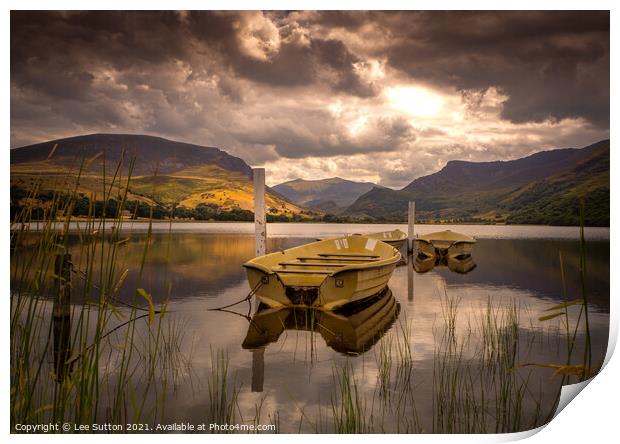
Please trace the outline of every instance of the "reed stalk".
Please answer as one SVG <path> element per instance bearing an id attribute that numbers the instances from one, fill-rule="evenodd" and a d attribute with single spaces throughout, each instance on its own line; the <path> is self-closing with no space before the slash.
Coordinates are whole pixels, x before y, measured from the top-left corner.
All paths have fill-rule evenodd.
<path id="1" fill-rule="evenodd" d="M 177 384 L 182 374 L 180 367 L 188 364 L 181 352 L 182 334 L 181 327 L 163 316 L 165 310 L 159 310 L 159 316 L 148 316 L 147 328 L 136 329 L 137 322 L 147 322 L 145 312 L 151 311 L 140 306 L 144 301 L 136 301 L 128 306 L 119 305 L 118 293 L 123 289 L 126 275 L 137 271 L 123 269 L 118 265 L 126 239 L 121 239 L 123 221 L 122 212 L 125 207 L 135 159 L 126 162 L 124 155 L 108 177 L 104 154 L 100 196 L 104 202 L 114 198 L 117 202 L 115 214 L 107 214 L 104 204 L 103 218 L 95 217 L 96 192 L 90 196 L 87 217 L 77 220 L 72 215 L 75 203 L 80 196 L 80 182 L 89 170 L 92 160 L 82 159 L 74 176 L 59 176 L 51 198 L 41 210 L 38 206 L 38 198 L 43 191 L 41 180 L 35 181 L 27 194 L 26 204 L 15 216 L 11 224 L 11 292 L 10 297 L 11 425 L 56 422 L 87 424 L 108 422 L 121 424 L 127 421 L 139 421 L 153 424 L 163 417 L 168 383 Z M 68 252 L 72 253 L 71 317 L 67 327 L 70 354 L 57 365 L 53 365 L 54 358 L 58 357 L 58 322 L 52 317 L 52 301 L 55 291 L 54 257 Z M 141 270 L 147 258 L 145 254 L 140 265 Z M 74 221 L 75 231 L 69 232 Z"/>
<path id="2" fill-rule="evenodd" d="M 334 367 L 333 375 L 336 392 L 332 399 L 331 405 L 334 424 L 334 429 L 336 433 L 368 433 L 371 428 L 368 422 L 366 404 L 350 364 L 347 360 L 344 365 Z"/>
<path id="3" fill-rule="evenodd" d="M 227 354 L 223 349 L 212 350 L 211 351 L 211 367 L 209 376 L 207 381 L 208 395 L 209 402 L 207 412 L 207 422 L 218 424 L 231 424 L 235 423 L 236 414 L 235 413 L 238 407 L 237 401 L 239 390 L 234 380 L 231 383 L 229 372 L 229 359 Z"/>

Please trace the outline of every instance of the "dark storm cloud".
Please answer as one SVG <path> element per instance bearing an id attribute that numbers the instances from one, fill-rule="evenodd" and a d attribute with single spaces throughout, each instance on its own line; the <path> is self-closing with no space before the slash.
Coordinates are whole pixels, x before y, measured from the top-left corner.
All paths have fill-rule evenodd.
<path id="1" fill-rule="evenodd" d="M 400 24 L 400 39 L 388 49 L 389 64 L 413 77 L 437 84 L 453 86 L 459 89 L 483 91 L 490 87 L 497 87 L 508 96 L 501 116 L 513 122 L 542 121 L 547 119 L 584 118 L 601 127 L 609 126 L 609 12 L 575 11 L 570 12 L 447 12 L 417 13 L 407 18 L 394 14 L 382 15 L 381 26 Z"/>
<path id="2" fill-rule="evenodd" d="M 25 96 L 36 96 L 54 113 L 58 113 L 74 124 L 106 128 L 122 126 L 131 122 L 131 118 L 122 102 L 139 99 L 139 93 L 136 89 L 112 88 L 104 80 L 110 80 L 106 71 L 125 73 L 155 72 L 160 64 L 170 59 L 187 56 L 187 48 L 183 41 L 175 13 L 159 13 L 156 20 L 149 13 L 129 12 L 122 14 L 110 12 L 69 13 L 39 12 L 12 12 L 11 17 L 11 85 Z M 105 83 L 94 84 L 96 72 Z M 13 101 L 12 110 L 21 107 L 20 102 Z"/>
<path id="3" fill-rule="evenodd" d="M 11 17 L 11 66 L 12 82 L 17 85 L 36 87 L 53 97 L 84 99 L 80 95 L 89 85 L 83 83 L 90 76 L 83 66 L 108 65 L 118 70 L 137 69 L 156 69 L 158 65 L 170 60 L 180 60 L 189 64 L 195 70 L 217 63 L 232 70 L 232 74 L 275 87 L 299 86 L 310 85 L 318 81 L 326 82 L 336 91 L 367 97 L 373 94 L 372 85 L 364 84 L 354 70 L 354 64 L 361 61 L 339 41 L 310 38 L 307 44 L 291 39 L 284 41 L 269 60 L 259 60 L 244 53 L 240 45 L 238 14 L 225 12 L 194 12 L 185 14 L 170 12 L 77 12 L 68 13 L 42 12 L 12 12 Z M 284 38 L 291 30 L 285 25 L 281 30 Z"/>
<path id="4" fill-rule="evenodd" d="M 390 64 L 413 78 L 466 90 L 483 91 L 490 87 L 497 87 L 508 96 L 502 116 L 514 122 L 538 121 L 571 117 L 582 117 L 600 126 L 609 125 L 609 14 L 605 12 L 577 11 L 573 12 L 377 12 L 331 11 L 320 13 L 299 13 L 295 20 L 289 19 L 296 14 L 272 13 L 271 18 L 280 25 L 281 45 L 271 58 L 261 60 L 244 54 L 239 45 L 239 14 L 224 12 L 197 12 L 184 14 L 173 12 L 12 12 L 11 17 L 11 72 L 13 85 L 34 87 L 52 98 L 84 100 L 92 78 L 87 66 L 95 64 L 107 64 L 119 70 L 130 69 L 140 66 L 151 69 L 168 60 L 182 60 L 197 70 L 214 58 L 238 76 L 275 87 L 306 86 L 318 81 L 327 82 L 334 91 L 367 98 L 377 93 L 376 88 L 362 80 L 355 70 L 355 64 L 364 62 L 363 55 L 353 54 L 342 41 L 312 36 L 304 43 L 289 37 L 297 28 L 316 27 L 325 31 L 340 28 L 354 30 L 369 24 L 383 30 L 388 40 L 381 45 Z M 368 52 L 372 53 L 375 42 L 368 42 Z"/>
<path id="5" fill-rule="evenodd" d="M 510 158 L 539 149 L 583 144 L 608 136 L 609 114 L 609 12 L 360 12 L 356 11 L 246 12 L 51 12 L 11 12 L 11 120 L 12 146 L 82 133 L 101 132 L 143 132 L 205 145 L 217 145 L 255 164 L 295 159 L 281 166 L 283 171 L 302 160 L 320 172 L 332 161 L 340 168 L 351 168 L 355 157 L 355 174 L 380 174 L 385 184 L 404 185 L 407 177 L 438 170 L 445 161 L 458 157 L 475 160 Z M 403 88 L 419 89 L 409 104 L 393 100 Z M 434 97 L 441 108 L 433 115 Z M 346 176 L 346 171 L 334 171 L 335 175 Z"/>
<path id="6" fill-rule="evenodd" d="M 277 52 L 267 60 L 261 60 L 243 53 L 240 47 L 237 16 L 229 13 L 218 13 L 208 14 L 195 12 L 188 14 L 187 19 L 192 35 L 212 48 L 217 49 L 223 63 L 230 67 L 239 76 L 274 87 L 300 86 L 309 85 L 319 80 L 326 80 L 333 73 L 333 78 L 329 83 L 334 90 L 362 97 L 372 96 L 375 92 L 372 86 L 363 82 L 355 71 L 354 65 L 362 60 L 351 53 L 341 41 L 311 37 L 305 42 L 291 37 L 297 28 L 294 24 L 281 26 L 278 34 L 283 40 Z"/>
<path id="7" fill-rule="evenodd" d="M 187 57 L 188 46 L 184 39 L 184 31 L 180 24 L 179 14 L 172 12 L 117 12 L 107 11 L 85 12 L 18 12 L 11 12 L 11 64 L 12 72 L 17 71 L 27 63 L 57 60 L 61 61 L 77 62 L 84 59 L 96 60 L 101 59 L 119 68 L 129 68 L 136 63 L 145 62 L 156 64 L 169 59 Z"/>
<path id="8" fill-rule="evenodd" d="M 303 158 L 309 156 L 325 156 L 326 151 L 330 156 L 387 152 L 394 152 L 405 149 L 408 144 L 417 140 L 414 128 L 404 118 L 386 118 L 380 117 L 368 122 L 364 134 L 353 137 L 325 112 L 305 113 L 303 121 L 296 124 L 264 121 L 259 124 L 253 121 L 249 127 L 240 125 L 231 130 L 238 140 L 247 143 L 269 146 L 273 146 L 279 155 L 288 158 Z"/>
<path id="9" fill-rule="evenodd" d="M 359 58 L 352 54 L 341 41 L 332 39 L 328 40 L 323 40 L 317 39 L 312 41 L 312 47 L 317 55 L 318 63 L 323 65 L 337 73 L 338 78 L 333 86 L 335 90 L 362 97 L 370 97 L 376 93 L 372 85 L 362 82 L 358 75 L 354 72 L 353 68 L 356 64 L 362 62 Z"/>

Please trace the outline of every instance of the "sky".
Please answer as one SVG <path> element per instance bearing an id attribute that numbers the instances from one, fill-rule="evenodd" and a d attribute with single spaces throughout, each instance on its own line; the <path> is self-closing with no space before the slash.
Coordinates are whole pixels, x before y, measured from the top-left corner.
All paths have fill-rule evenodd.
<path id="1" fill-rule="evenodd" d="M 604 11 L 488 12 L 351 11 L 141 12 L 12 12 L 11 17 L 11 148 L 69 136 L 102 132 L 144 134 L 220 148 L 243 159 L 252 166 L 265 166 L 269 186 L 296 178 L 319 179 L 336 176 L 400 189 L 418 177 L 440 170 L 448 160 L 490 161 L 514 159 L 545 149 L 581 147 L 609 137 L 609 13 Z"/>

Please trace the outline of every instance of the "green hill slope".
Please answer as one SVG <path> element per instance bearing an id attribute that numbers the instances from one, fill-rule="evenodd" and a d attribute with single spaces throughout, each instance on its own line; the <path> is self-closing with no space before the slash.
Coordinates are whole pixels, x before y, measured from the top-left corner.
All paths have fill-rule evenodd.
<path id="1" fill-rule="evenodd" d="M 562 225 L 578 225 L 578 211 L 580 198 L 585 201 L 586 225 L 609 226 L 609 139 L 581 149 L 564 149 L 542 152 L 520 159 L 510 161 L 478 162 L 451 161 L 437 173 L 416 179 L 401 190 L 374 189 L 362 196 L 343 212 L 346 216 L 379 220 L 405 220 L 408 200 L 416 200 L 417 219 L 429 221 L 516 223 Z"/>
<path id="2" fill-rule="evenodd" d="M 106 187 L 112 187 L 112 198 L 122 194 L 132 159 L 135 161 L 128 189 L 128 200 L 145 205 L 154 205 L 165 212 L 178 207 L 178 214 L 190 214 L 186 210 L 194 210 L 200 206 L 209 216 L 224 212 L 236 212 L 248 219 L 253 208 L 252 170 L 242 159 L 232 156 L 217 148 L 188 144 L 146 135 L 94 134 L 52 141 L 11 150 L 11 184 L 12 204 L 17 204 L 35 185 L 39 186 L 43 197 L 54 191 L 72 190 L 76 187 L 80 195 L 95 201 L 102 199 Z M 283 197 L 268 190 L 266 200 L 268 214 L 273 217 L 288 218 L 310 218 L 318 215 L 288 201 Z M 122 179 L 112 182 L 118 165 L 122 165 L 118 172 Z"/>

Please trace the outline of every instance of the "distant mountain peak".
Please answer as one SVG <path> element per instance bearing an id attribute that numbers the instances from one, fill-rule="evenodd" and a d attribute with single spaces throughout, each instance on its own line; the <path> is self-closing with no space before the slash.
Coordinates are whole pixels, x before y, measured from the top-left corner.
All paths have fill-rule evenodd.
<path id="1" fill-rule="evenodd" d="M 581 149 L 569 148 L 541 151 L 519 159 L 478 162 L 459 160 L 451 160 L 438 172 L 415 179 L 401 190 L 393 190 L 374 188 L 360 197 L 344 211 L 344 215 L 378 219 L 405 220 L 407 201 L 415 200 L 418 218 L 424 220 L 524 223 L 561 224 L 573 225 L 578 223 L 579 198 L 586 199 L 586 223 L 593 225 L 609 225 L 609 140 L 603 140 Z"/>
<path id="2" fill-rule="evenodd" d="M 60 173 L 69 180 L 76 178 L 78 172 L 83 173 L 79 182 L 79 193 L 86 195 L 95 194 L 103 188 L 103 165 L 107 176 L 113 174 L 117 165 L 121 165 L 121 175 L 126 178 L 129 173 L 130 159 L 136 159 L 131 172 L 132 178 L 127 190 L 132 200 L 157 204 L 168 207 L 195 208 L 202 204 L 217 208 L 221 211 L 253 211 L 253 200 L 252 169 L 245 161 L 218 148 L 174 141 L 157 136 L 133 134 L 96 133 L 54 140 L 18 148 L 11 149 L 11 187 L 28 190 L 35 176 L 41 181 L 44 190 L 55 190 L 64 187 L 58 179 Z M 306 210 L 291 203 L 267 188 L 266 202 L 271 215 L 289 218 L 293 216 L 308 217 Z M 80 170 L 81 160 L 94 159 L 84 171 Z M 49 157 L 55 145 L 53 156 Z"/>
<path id="3" fill-rule="evenodd" d="M 297 178 L 278 185 L 297 183 L 334 183 L 345 182 L 362 183 L 366 182 L 361 182 L 348 180 L 337 176 L 334 177 L 321 179 L 307 179 Z"/>
<path id="4" fill-rule="evenodd" d="M 330 178 L 312 180 L 296 179 L 282 183 L 273 187 L 274 190 L 299 205 L 310 206 L 327 211 L 336 212 L 341 210 L 352 203 L 360 196 L 373 188 L 376 184 L 368 182 L 358 182 L 336 177 Z"/>
<path id="5" fill-rule="evenodd" d="M 215 147 L 198 145 L 184 142 L 179 142 L 156 136 L 135 134 L 95 133 L 64 138 L 11 149 L 11 164 L 46 160 L 53 146 L 58 145 L 51 162 L 63 162 L 63 159 L 79 159 L 92 157 L 100 152 L 105 151 L 106 162 L 114 163 L 120 161 L 124 149 L 127 156 L 134 156 L 139 160 L 135 174 L 152 174 L 156 168 L 159 172 L 166 173 L 200 164 L 210 163 L 221 167 L 227 170 L 239 172 L 250 178 L 253 173 L 249 165 L 243 160 Z"/>

